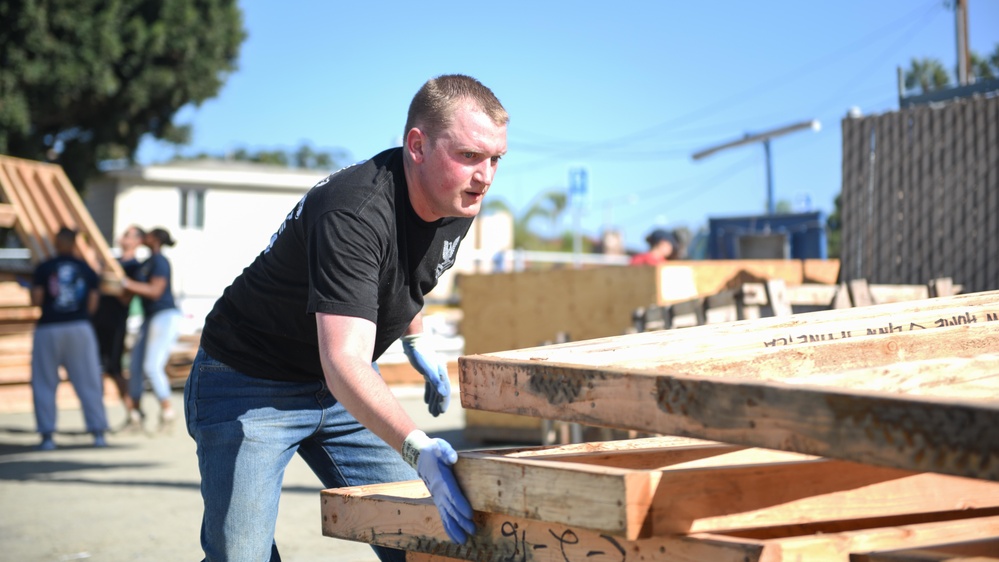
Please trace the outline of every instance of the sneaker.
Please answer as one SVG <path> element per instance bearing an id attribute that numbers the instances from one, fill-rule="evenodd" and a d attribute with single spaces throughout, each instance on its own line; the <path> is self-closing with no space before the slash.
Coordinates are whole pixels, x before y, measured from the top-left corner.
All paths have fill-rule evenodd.
<path id="1" fill-rule="evenodd" d="M 108 446 L 103 432 L 94 432 L 94 447 L 99 448 L 103 448 Z"/>
<path id="2" fill-rule="evenodd" d="M 168 431 L 172 428 L 173 424 L 176 419 L 176 412 L 172 408 L 161 411 L 160 420 L 160 431 Z"/>
<path id="3" fill-rule="evenodd" d="M 49 451 L 54 450 L 57 448 L 52 437 L 50 436 L 43 436 L 41 443 L 36 447 L 37 450 L 42 451 Z"/>
<path id="4" fill-rule="evenodd" d="M 136 410 L 130 410 L 128 418 L 122 430 L 123 431 L 131 433 L 140 433 L 143 429 L 143 419 L 144 417 L 140 411 Z"/>

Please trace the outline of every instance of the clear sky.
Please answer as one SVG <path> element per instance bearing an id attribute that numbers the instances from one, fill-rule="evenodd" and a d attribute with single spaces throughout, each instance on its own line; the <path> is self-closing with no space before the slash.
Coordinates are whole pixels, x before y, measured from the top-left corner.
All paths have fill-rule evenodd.
<path id="1" fill-rule="evenodd" d="M 643 236 L 655 226 L 700 228 L 709 218 L 761 214 L 766 206 L 766 161 L 762 144 L 743 145 L 694 162 L 690 156 L 698 150 L 796 122 L 818 119 L 822 130 L 797 132 L 771 141 L 775 199 L 828 214 L 841 187 L 841 121 L 852 106 L 867 115 L 898 109 L 896 67 L 907 67 L 911 58 L 935 57 L 951 70 L 956 64 L 955 17 L 944 0 L 866 0 L 544 1 L 455 2 L 435 1 L 240 0 L 248 36 L 241 49 L 238 70 L 230 76 L 218 97 L 180 112 L 174 121 L 194 125 L 193 143 L 183 153 L 293 149 L 306 142 L 318 150 L 346 152 L 350 164 L 399 143 L 410 98 L 427 78 L 444 73 L 469 73 L 491 88 L 509 111 L 508 151 L 487 198 L 501 198 L 520 214 L 537 194 L 554 189 L 568 191 L 570 170 L 584 168 L 589 180 L 582 210 L 582 231 L 594 236 L 607 227 L 622 231 L 628 248 L 644 249 Z M 999 42 L 999 0 L 969 0 L 970 47 L 981 55 L 992 53 Z M 148 140 L 140 147 L 139 162 L 147 164 L 170 159 L 175 149 Z M 573 226 L 568 213 L 559 230 Z"/>

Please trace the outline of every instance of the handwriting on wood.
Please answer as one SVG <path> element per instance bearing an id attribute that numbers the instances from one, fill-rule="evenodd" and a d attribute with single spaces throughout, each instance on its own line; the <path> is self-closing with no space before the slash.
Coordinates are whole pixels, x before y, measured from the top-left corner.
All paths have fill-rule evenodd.
<path id="1" fill-rule="evenodd" d="M 855 337 L 887 334 L 972 324 L 978 323 L 981 317 L 981 322 L 988 322 L 999 321 L 999 310 L 979 313 L 968 311 L 958 314 L 939 317 L 928 322 L 924 321 L 919 322 L 907 321 L 897 322 L 890 320 L 886 322 L 867 323 L 855 329 L 828 331 L 789 332 L 786 336 L 773 337 L 762 341 L 764 347 L 772 347 L 817 342 L 841 340 Z"/>

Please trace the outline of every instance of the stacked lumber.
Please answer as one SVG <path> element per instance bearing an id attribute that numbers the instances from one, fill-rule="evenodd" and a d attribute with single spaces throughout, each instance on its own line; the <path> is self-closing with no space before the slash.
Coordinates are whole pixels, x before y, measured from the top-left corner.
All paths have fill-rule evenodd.
<path id="1" fill-rule="evenodd" d="M 866 280 L 860 279 L 838 284 L 807 283 L 799 285 L 788 285 L 781 279 L 744 283 L 737 288 L 725 290 L 715 294 L 664 305 L 654 305 L 639 307 L 632 313 L 633 331 L 645 331 L 678 328 L 774 316 L 785 316 L 798 313 L 918 300 L 940 296 L 948 296 L 960 293 L 961 286 L 954 286 L 950 278 L 933 279 L 926 285 L 898 285 L 868 284 Z"/>
<path id="2" fill-rule="evenodd" d="M 15 280 L 0 281 L 0 384 L 22 383 L 30 381 L 30 364 L 33 328 L 40 314 L 40 310 L 30 304 L 30 291 Z"/>
<path id="3" fill-rule="evenodd" d="M 464 547 L 449 542 L 421 482 L 322 491 L 323 532 L 327 535 L 418 552 L 410 560 L 498 560 L 832 561 L 997 560 L 999 524 L 999 291 L 634 334 L 459 358 L 463 407 L 664 434 L 670 437 L 519 450 L 461 452 L 455 472 L 476 512 L 477 532 Z"/>
<path id="4" fill-rule="evenodd" d="M 0 228 L 11 229 L 17 236 L 22 246 L 30 252 L 30 268 L 20 264 L 5 267 L 5 261 L 0 261 L 0 408 L 7 410 L 30 410 L 30 363 L 32 335 L 40 310 L 30 305 L 30 292 L 20 283 L 30 280 L 31 269 L 40 262 L 54 256 L 54 235 L 64 226 L 78 231 L 76 252 L 102 277 L 102 291 L 112 293 L 119 291 L 123 272 L 78 194 L 60 166 L 0 155 Z M 70 389 L 59 388 L 56 400 L 62 405 L 71 406 L 63 398 L 72 396 Z"/>

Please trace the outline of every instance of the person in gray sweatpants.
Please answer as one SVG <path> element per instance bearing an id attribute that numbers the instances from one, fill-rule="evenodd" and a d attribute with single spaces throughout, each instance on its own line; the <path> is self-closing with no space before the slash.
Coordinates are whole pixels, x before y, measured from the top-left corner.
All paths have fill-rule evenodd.
<path id="1" fill-rule="evenodd" d="M 34 333 L 32 351 L 32 375 L 31 382 L 37 427 L 42 439 L 38 449 L 51 450 L 57 448 L 53 438 L 57 419 L 56 392 L 59 381 L 58 367 L 64 367 L 82 406 L 87 431 L 94 435 L 94 445 L 100 447 L 106 446 L 104 433 L 107 429 L 107 420 L 103 400 L 103 382 L 96 336 L 89 318 L 98 307 L 98 275 L 83 261 L 74 256 L 76 232 L 64 227 L 55 236 L 56 256 L 39 264 L 34 272 L 31 293 L 32 304 L 41 307 L 42 312 Z"/>

